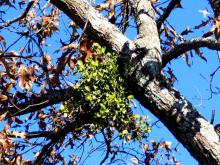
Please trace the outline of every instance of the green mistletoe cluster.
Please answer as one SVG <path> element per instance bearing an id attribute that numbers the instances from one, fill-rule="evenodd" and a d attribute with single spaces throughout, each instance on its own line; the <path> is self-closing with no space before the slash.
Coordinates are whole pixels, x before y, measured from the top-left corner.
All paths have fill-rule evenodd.
<path id="1" fill-rule="evenodd" d="M 95 118 L 97 122 L 93 123 L 96 130 L 99 129 L 109 128 L 111 127 L 116 129 L 121 137 L 126 137 L 127 140 L 134 139 L 139 137 L 143 137 L 143 134 L 150 132 L 150 126 L 146 124 L 146 118 L 138 115 L 133 115 L 130 106 L 130 102 L 133 98 L 125 89 L 125 83 L 123 79 L 118 72 L 117 57 L 115 53 L 106 52 L 106 48 L 102 47 L 98 44 L 94 43 L 92 48 L 94 53 L 92 57 L 88 59 L 84 62 L 78 59 L 77 71 L 81 77 L 79 81 L 73 87 L 78 90 L 82 94 L 83 102 L 87 102 L 90 106 L 91 115 Z M 71 110 L 69 104 L 74 103 L 74 100 L 69 101 L 63 105 L 61 110 L 64 112 L 70 112 Z"/>

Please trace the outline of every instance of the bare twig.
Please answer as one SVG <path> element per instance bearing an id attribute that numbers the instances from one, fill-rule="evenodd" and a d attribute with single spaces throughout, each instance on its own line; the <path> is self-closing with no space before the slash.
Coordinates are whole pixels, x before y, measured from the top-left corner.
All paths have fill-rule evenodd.
<path id="1" fill-rule="evenodd" d="M 216 93 L 213 89 L 213 85 L 212 82 L 213 84 L 213 79 L 216 74 L 219 70 L 220 68 L 220 64 L 214 71 L 214 72 L 210 74 L 210 85 L 209 86 L 211 94 L 209 98 L 208 99 L 208 100 L 212 98 L 213 94 L 219 94 L 220 93 L 219 89 Z"/>
<path id="2" fill-rule="evenodd" d="M 24 112 L 28 109 L 39 106 L 43 105 L 49 102 L 49 100 L 45 100 L 44 102 L 41 102 L 37 104 L 28 105 L 26 108 L 22 109 L 19 109 L 18 107 L 19 112 L 18 110 L 15 114 L 12 115 L 15 116 L 18 114 L 20 114 Z M 15 106 L 15 105 L 14 104 L 14 106 Z"/>
<path id="3" fill-rule="evenodd" d="M 42 137 L 42 138 L 44 137 L 51 138 L 57 133 L 54 131 L 35 131 L 33 132 L 29 132 L 21 133 L 25 138 L 30 139 Z M 10 134 L 8 134 L 9 137 L 18 138 L 23 138 L 20 136 L 16 136 L 13 132 Z"/>
<path id="4" fill-rule="evenodd" d="M 49 152 L 50 153 L 52 150 L 54 145 L 59 144 L 57 143 L 62 142 L 63 138 L 70 132 L 75 130 L 77 128 L 82 128 L 83 130 L 83 126 L 89 123 L 92 123 L 92 119 L 93 120 L 90 115 L 83 113 L 77 117 L 81 119 L 82 120 L 74 120 L 73 122 L 69 123 L 65 126 L 53 136 L 48 144 L 43 147 L 40 153 L 40 154 L 35 161 L 34 165 L 35 164 L 44 164 L 44 162 Z"/>
<path id="5" fill-rule="evenodd" d="M 215 112 L 215 110 L 212 110 L 212 113 L 210 123 L 213 124 L 214 124 Z"/>
<path id="6" fill-rule="evenodd" d="M 111 139 L 107 137 L 106 136 L 104 132 L 104 130 L 102 133 L 105 140 L 106 145 L 107 149 L 105 156 L 101 162 L 100 161 L 100 165 L 101 165 L 108 159 L 109 155 L 111 152 Z"/>
<path id="7" fill-rule="evenodd" d="M 18 17 L 8 22 L 7 22 L 4 24 L 0 26 L 0 30 L 11 25 L 12 24 L 19 21 L 20 20 L 26 17 L 29 11 L 33 5 L 35 1 L 36 0 L 33 0 L 29 2 L 24 12 Z"/>
<path id="8" fill-rule="evenodd" d="M 18 55 L 20 56 L 14 55 L 2 55 L 1 54 L 0 59 L 3 58 L 13 58 L 13 57 L 17 58 L 21 58 L 26 60 L 30 62 L 31 63 L 35 63 L 36 64 L 44 70 L 44 68 L 40 63 L 29 58 L 24 56 Z M 30 56 L 29 55 L 29 57 L 30 57 Z"/>
<path id="9" fill-rule="evenodd" d="M 157 25 L 158 29 L 160 29 L 163 22 L 168 18 L 172 11 L 176 6 L 176 5 L 180 4 L 181 0 L 171 0 L 169 4 L 163 14 L 157 21 Z"/>
<path id="10" fill-rule="evenodd" d="M 202 95 L 198 88 L 195 86 L 195 88 L 197 92 L 200 97 L 201 98 L 197 98 L 200 100 L 200 103 L 196 105 L 193 106 L 198 107 L 199 107 L 203 105 L 203 100 Z"/>

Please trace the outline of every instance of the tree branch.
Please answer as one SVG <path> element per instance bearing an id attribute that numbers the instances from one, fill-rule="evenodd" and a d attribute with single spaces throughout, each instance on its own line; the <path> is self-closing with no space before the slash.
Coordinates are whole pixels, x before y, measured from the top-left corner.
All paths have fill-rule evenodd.
<path id="1" fill-rule="evenodd" d="M 215 17 L 218 17 L 220 14 L 220 0 L 209 0 L 209 2 L 211 6 L 211 7 L 213 10 Z"/>
<path id="2" fill-rule="evenodd" d="M 44 162 L 47 156 L 48 158 L 48 152 L 49 154 L 52 150 L 54 145 L 56 144 L 64 138 L 69 132 L 73 131 L 77 128 L 81 128 L 87 124 L 91 123 L 93 122 L 93 118 L 89 115 L 85 113 L 82 113 L 77 117 L 81 119 L 79 121 L 77 118 L 73 121 L 69 123 L 65 126 L 62 128 L 52 136 L 50 142 L 42 148 L 42 149 L 39 156 L 36 159 L 34 163 L 35 164 L 43 164 L 46 162 Z"/>
<path id="3" fill-rule="evenodd" d="M 7 22 L 4 24 L 0 26 L 0 30 L 11 25 L 12 24 L 19 21 L 20 20 L 26 17 L 29 11 L 33 5 L 35 1 L 36 0 L 31 0 L 28 4 L 26 8 L 22 14 L 18 17 L 8 22 Z"/>
<path id="4" fill-rule="evenodd" d="M 155 12 L 149 0 L 130 0 L 131 6 L 133 6 L 138 30 L 138 35 L 134 42 L 136 48 L 141 49 L 146 49 L 144 50 L 146 51 L 142 52 L 143 60 L 142 58 L 143 65 L 148 72 L 155 77 L 159 74 L 160 74 L 161 68 L 161 58 L 160 53 L 161 51 L 160 46 L 160 42 L 156 24 L 155 19 Z M 154 41 L 150 43 L 149 41 Z"/>
<path id="5" fill-rule="evenodd" d="M 184 53 L 191 50 L 196 49 L 203 47 L 206 47 L 212 50 L 220 50 L 220 41 L 219 43 L 216 39 L 210 38 L 195 38 L 188 41 L 187 41 L 176 46 L 174 48 L 163 54 L 162 59 L 162 67 L 164 67 L 172 60 L 178 57 Z"/>
<path id="6" fill-rule="evenodd" d="M 16 107 L 12 106 L 10 107 L 6 107 L 0 108 L 0 115 L 1 115 L 7 112 L 11 115 L 9 116 L 14 116 L 23 115 L 29 113 L 34 112 L 52 105 L 55 104 L 68 100 L 72 97 L 76 97 L 76 99 L 79 98 L 79 93 L 71 87 L 68 87 L 70 88 L 59 90 L 55 90 L 46 94 L 44 94 L 38 97 L 34 97 L 30 98 L 30 100 L 20 104 L 16 105 Z"/>
<path id="7" fill-rule="evenodd" d="M 146 67 L 146 65 L 150 64 L 154 66 L 156 62 L 146 61 L 142 55 L 147 55 L 146 52 L 161 46 L 154 43 L 159 44 L 156 36 L 149 40 L 147 46 L 149 50 L 135 52 L 131 51 L 130 42 L 119 30 L 100 15 L 84 0 L 52 0 L 50 1 L 82 27 L 88 20 L 88 25 L 85 31 L 88 35 L 97 41 L 105 44 L 124 57 L 123 62 L 129 66 L 134 66 L 133 61 L 127 60 L 133 58 L 133 56 L 139 56 L 139 62 L 135 64 L 134 70 L 122 73 L 126 79 L 128 90 L 132 91 L 134 95 L 140 102 L 143 106 L 147 108 L 162 121 L 175 136 L 190 152 L 201 164 L 211 165 L 220 163 L 220 146 L 219 137 L 214 130 L 213 126 L 199 114 L 191 104 L 174 89 L 170 87 L 162 77 L 156 79 L 154 78 L 149 78 L 149 72 Z M 57 96 L 55 97 L 46 95 L 50 98 L 56 99 L 51 102 L 51 104 L 64 100 Z M 152 29 L 157 32 L 156 23 L 152 22 Z M 149 45 L 152 44 L 156 46 L 155 48 Z M 156 55 L 161 54 L 158 50 Z M 68 98 L 69 94 L 66 94 L 66 99 Z M 156 32 L 152 33 L 156 35 Z"/>
<path id="8" fill-rule="evenodd" d="M 102 131 L 102 134 L 104 138 L 106 144 L 106 148 L 107 147 L 105 156 L 100 163 L 100 165 L 103 165 L 105 161 L 109 158 L 109 156 L 112 151 L 110 150 L 112 150 L 111 143 L 111 139 L 109 136 L 108 138 L 104 131 Z"/>
<path id="9" fill-rule="evenodd" d="M 163 22 L 168 18 L 172 11 L 176 6 L 176 5 L 180 4 L 181 0 L 171 0 L 169 4 L 165 10 L 163 14 L 157 21 L 157 25 L 158 29 L 160 29 L 162 25 Z"/>
<path id="10" fill-rule="evenodd" d="M 137 66 L 133 67 L 127 76 L 124 71 L 124 76 L 128 85 L 128 90 L 132 91 L 135 97 L 139 100 L 141 104 L 147 108 L 163 122 L 176 137 L 190 152 L 201 164 L 209 164 L 211 165 L 220 163 L 220 153 L 219 155 L 220 148 L 219 137 L 214 130 L 213 126 L 200 115 L 185 98 L 180 95 L 179 92 L 171 88 L 161 77 L 161 80 L 149 79 L 149 73 L 146 67 L 146 59 L 142 58 L 138 58 L 140 62 L 135 64 Z M 108 46 L 110 47 L 118 53 L 122 53 L 123 57 L 125 58 L 122 62 L 126 63 L 126 58 L 131 60 L 133 56 L 142 56 L 143 54 L 143 50 L 136 54 L 132 51 L 127 43 L 130 43 L 125 36 L 119 32 L 116 28 L 104 19 L 101 15 L 96 13 L 88 3 L 82 0 L 52 0 L 50 1 L 65 13 L 82 27 L 83 27 L 87 20 L 89 26 L 85 32 L 91 37 L 95 37 L 96 40 L 109 44 Z M 155 36 L 150 40 L 148 40 L 148 45 L 150 50 L 145 50 L 144 52 L 154 49 L 150 44 L 158 43 Z M 152 27 L 153 30 L 157 31 L 156 27 L 153 22 Z M 134 66 L 133 63 L 128 64 L 129 60 L 127 60 L 127 66 Z M 148 64 L 155 66 L 154 62 L 148 61 Z M 161 45 L 157 45 L 156 48 L 160 46 Z M 155 32 L 151 34 L 156 34 Z M 105 35 L 108 34 L 108 37 Z"/>
<path id="11" fill-rule="evenodd" d="M 24 137 L 28 139 L 37 138 L 51 138 L 55 136 L 56 134 L 56 132 L 54 131 L 32 131 L 34 132 L 29 132 L 19 133 L 17 134 L 13 132 L 9 133 L 8 134 L 9 137 L 16 138 L 22 138 Z"/>
<path id="12" fill-rule="evenodd" d="M 82 29 L 86 23 L 88 21 L 85 31 L 89 36 L 99 42 L 108 46 L 113 50 L 119 53 L 123 51 L 123 46 L 130 41 L 129 40 L 126 36 L 125 36 L 112 24 L 107 21 L 101 14 L 97 13 L 95 9 L 90 5 L 89 5 L 87 1 L 79 0 L 52 0 L 49 2 L 53 4 L 62 11 L 78 24 Z"/>

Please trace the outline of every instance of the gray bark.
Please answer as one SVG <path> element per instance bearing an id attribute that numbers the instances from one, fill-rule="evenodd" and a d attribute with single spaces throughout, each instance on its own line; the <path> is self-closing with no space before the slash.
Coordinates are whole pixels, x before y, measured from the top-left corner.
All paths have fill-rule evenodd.
<path id="1" fill-rule="evenodd" d="M 83 28 L 87 21 L 86 33 L 97 41 L 107 45 L 119 54 L 123 65 L 131 65 L 129 72 L 122 72 L 128 83 L 128 89 L 132 91 L 136 99 L 138 99 L 142 105 L 148 109 L 163 122 L 174 135 L 188 150 L 201 164 L 208 164 L 212 165 L 216 164 L 220 164 L 220 146 L 219 137 L 214 130 L 213 126 L 199 114 L 189 101 L 186 100 L 178 91 L 167 84 L 165 79 L 163 76 L 159 75 L 161 66 L 161 60 L 159 36 L 157 32 L 157 27 L 154 19 L 152 6 L 148 0 L 141 0 L 137 6 L 137 0 L 132 0 L 130 1 L 136 12 L 136 19 L 138 27 L 138 35 L 136 40 L 131 41 L 118 30 L 115 26 L 110 23 L 93 9 L 85 0 L 52 0 L 50 1 Z"/>
<path id="2" fill-rule="evenodd" d="M 220 0 L 209 0 L 209 2 L 211 6 L 211 7 L 213 10 L 215 17 L 218 17 L 220 14 Z"/>
<path id="3" fill-rule="evenodd" d="M 176 46 L 172 49 L 164 53 L 162 57 L 162 67 L 165 67 L 169 62 L 178 57 L 184 53 L 191 50 L 200 48 L 205 47 L 206 47 L 212 50 L 220 50 L 220 41 L 219 43 L 216 39 L 210 38 L 194 38 L 182 43 Z"/>

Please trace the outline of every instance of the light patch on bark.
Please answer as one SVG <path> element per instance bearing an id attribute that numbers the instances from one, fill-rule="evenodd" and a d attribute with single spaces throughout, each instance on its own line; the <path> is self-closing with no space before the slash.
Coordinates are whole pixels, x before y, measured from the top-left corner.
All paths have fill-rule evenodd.
<path id="1" fill-rule="evenodd" d="M 219 137 L 215 131 L 214 132 L 214 128 L 213 126 L 208 123 L 210 122 L 208 122 L 202 118 L 199 118 L 197 119 L 200 124 L 200 131 L 201 135 L 207 138 L 208 140 L 209 141 L 213 143 L 214 145 L 214 143 L 218 143 L 219 141 Z M 220 148 L 219 146 L 219 150 L 220 152 Z M 208 137 L 206 136 L 209 135 Z"/>

